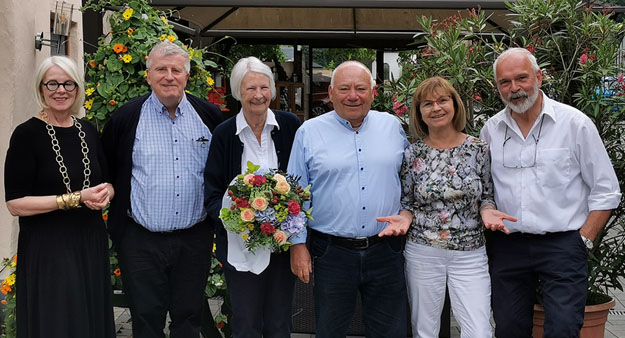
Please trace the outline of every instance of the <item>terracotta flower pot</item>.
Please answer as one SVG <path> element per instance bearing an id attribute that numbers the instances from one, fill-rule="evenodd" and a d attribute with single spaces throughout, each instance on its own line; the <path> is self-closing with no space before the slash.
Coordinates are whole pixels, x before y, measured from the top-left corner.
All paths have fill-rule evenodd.
<path id="1" fill-rule="evenodd" d="M 615 306 L 615 300 L 611 299 L 610 301 L 602 304 L 586 306 L 585 308 L 584 323 L 580 333 L 580 338 L 603 338 L 605 331 L 605 324 L 607 320 L 609 310 Z M 538 304 L 534 305 L 533 330 L 532 334 L 534 338 L 543 338 L 544 323 L 545 317 L 544 308 Z"/>

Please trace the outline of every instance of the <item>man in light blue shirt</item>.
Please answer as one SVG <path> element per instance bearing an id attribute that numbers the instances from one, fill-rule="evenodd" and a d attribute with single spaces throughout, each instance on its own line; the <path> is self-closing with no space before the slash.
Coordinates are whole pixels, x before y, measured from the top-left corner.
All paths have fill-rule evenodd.
<path id="1" fill-rule="evenodd" d="M 356 61 L 348 61 L 338 66 L 333 73 L 329 93 L 336 110 L 305 122 L 297 132 L 289 161 L 288 172 L 301 177 L 300 184 L 304 186 L 311 185 L 311 201 L 314 219 L 309 222 L 310 230 L 291 239 L 291 269 L 303 282 L 308 283 L 312 271 L 311 256 L 314 257 L 314 289 L 317 337 L 344 337 L 355 309 L 357 293 L 361 292 L 366 337 L 406 337 L 406 292 L 401 237 L 379 237 L 388 224 L 376 221 L 376 217 L 399 214 L 401 188 L 399 174 L 404 150 L 408 143 L 399 121 L 389 114 L 370 110 L 375 82 L 366 66 Z M 310 253 L 304 243 L 310 237 Z"/>
<path id="2" fill-rule="evenodd" d="M 219 107 L 184 92 L 190 71 L 189 55 L 182 47 L 168 41 L 157 44 L 150 53 L 147 62 L 147 79 L 152 89 L 152 94 L 137 98 L 120 107 L 105 126 L 102 137 L 104 152 L 107 157 L 111 181 L 116 189 L 117 196 L 110 206 L 108 228 L 118 253 L 125 291 L 129 300 L 133 326 L 133 338 L 162 338 L 167 312 L 171 317 L 170 338 L 199 338 L 204 290 L 208 274 L 212 246 L 213 226 L 207 219 L 204 205 L 204 174 L 212 131 L 221 120 Z"/>

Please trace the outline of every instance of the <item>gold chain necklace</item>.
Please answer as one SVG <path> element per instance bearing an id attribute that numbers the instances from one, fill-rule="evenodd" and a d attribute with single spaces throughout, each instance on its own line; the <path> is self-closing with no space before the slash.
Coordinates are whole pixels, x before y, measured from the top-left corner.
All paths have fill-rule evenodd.
<path id="1" fill-rule="evenodd" d="M 60 152 L 60 146 L 58 140 L 57 140 L 55 131 L 53 127 L 49 122 L 47 113 L 42 111 L 40 114 L 41 118 L 46 124 L 46 128 L 48 133 L 51 138 L 52 148 L 56 155 L 56 160 L 59 166 L 59 170 L 61 174 L 68 193 L 71 193 L 70 179 L 68 175 L 67 169 L 64 163 L 63 157 Z M 82 189 L 86 189 L 90 186 L 90 182 L 89 178 L 91 173 L 90 166 L 90 162 L 88 155 L 89 150 L 85 138 L 86 135 L 77 119 L 72 115 L 71 117 L 75 126 L 76 126 L 79 132 L 78 135 L 80 139 L 82 154 L 83 152 L 83 157 L 82 162 L 84 166 L 84 180 Z"/>

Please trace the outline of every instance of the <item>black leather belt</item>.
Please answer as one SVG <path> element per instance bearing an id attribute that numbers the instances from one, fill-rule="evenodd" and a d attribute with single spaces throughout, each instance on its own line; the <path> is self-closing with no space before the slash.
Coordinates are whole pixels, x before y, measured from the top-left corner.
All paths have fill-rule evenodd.
<path id="1" fill-rule="evenodd" d="M 370 237 L 365 237 L 351 238 L 336 236 L 324 233 L 311 229 L 312 236 L 317 236 L 323 238 L 327 240 L 331 243 L 345 248 L 357 250 L 361 250 L 366 249 L 380 242 L 386 238 L 375 235 Z"/>

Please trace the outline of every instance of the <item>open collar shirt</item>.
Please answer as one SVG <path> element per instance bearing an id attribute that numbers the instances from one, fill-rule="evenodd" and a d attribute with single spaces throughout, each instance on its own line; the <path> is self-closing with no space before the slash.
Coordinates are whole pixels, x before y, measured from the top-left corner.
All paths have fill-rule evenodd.
<path id="1" fill-rule="evenodd" d="M 131 204 L 130 217 L 150 231 L 161 232 L 188 228 L 205 219 L 206 213 L 204 206 L 204 171 L 212 134 L 184 95 L 175 112 L 175 119 L 171 119 L 168 111 L 153 92 L 150 97 L 143 103 L 132 153 Z"/>
<path id="2" fill-rule="evenodd" d="M 517 222 L 504 221 L 506 226 L 511 232 L 540 234 L 581 229 L 591 210 L 611 210 L 618 206 L 621 196 L 618 181 L 607 153 L 595 125 L 584 113 L 572 107 L 553 100 L 541 92 L 543 99 L 542 111 L 525 139 L 517 124 L 512 118 L 509 108 L 504 109 L 487 121 L 481 132 L 480 138 L 489 143 L 491 154 L 491 172 L 495 190 L 495 199 L 498 209 L 517 218 Z"/>
<path id="3" fill-rule="evenodd" d="M 278 160 L 275 147 L 271 133 L 275 128 L 279 130 L 279 126 L 276 120 L 275 115 L 271 109 L 267 109 L 267 114 L 264 128 L 261 134 L 261 142 L 259 143 L 256 136 L 247 122 L 242 110 L 236 115 L 236 133 L 243 144 L 243 152 L 241 158 L 241 170 L 243 174 L 247 169 L 247 162 L 249 161 L 256 165 L 258 165 L 263 169 L 278 169 Z"/>
<path id="4" fill-rule="evenodd" d="M 408 145 L 404 132 L 398 120 L 388 113 L 369 111 L 358 130 L 354 130 L 349 122 L 333 111 L 305 122 L 297 131 L 288 166 L 288 173 L 301 177 L 300 184 L 304 187 L 311 185 L 311 202 L 313 220 L 309 220 L 309 227 L 323 233 L 349 238 L 366 237 L 375 235 L 385 228 L 385 223 L 376 221 L 376 217 L 399 214 L 401 187 L 399 176 L 404 150 Z M 290 239 L 293 244 L 304 243 L 307 234 L 303 231 Z"/>

